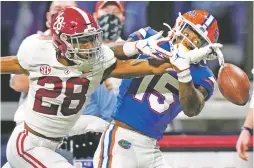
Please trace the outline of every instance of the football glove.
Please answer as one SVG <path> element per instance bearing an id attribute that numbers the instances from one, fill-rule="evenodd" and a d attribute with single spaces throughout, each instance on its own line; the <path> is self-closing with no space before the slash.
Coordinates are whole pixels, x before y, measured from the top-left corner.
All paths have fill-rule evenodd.
<path id="1" fill-rule="evenodd" d="M 222 65 L 224 64 L 224 59 L 223 54 L 220 49 L 221 47 L 222 49 L 223 45 L 219 43 L 213 43 L 201 48 L 197 48 L 193 50 L 189 51 L 190 62 L 193 63 L 199 63 L 202 59 L 205 63 L 208 60 L 213 60 L 218 59 L 221 66 Z"/>
<path id="2" fill-rule="evenodd" d="M 158 59 L 158 56 L 156 55 L 157 51 L 156 52 L 157 44 L 157 40 L 161 38 L 162 38 L 163 31 L 160 31 L 160 32 L 146 39 L 140 40 L 137 41 L 135 47 L 139 54 L 150 56 L 155 58 Z"/>
<path id="3" fill-rule="evenodd" d="M 192 80 L 189 68 L 190 68 L 190 64 L 199 62 L 202 60 L 209 60 L 218 58 L 221 64 L 225 63 L 224 62 L 223 55 L 220 49 L 222 46 L 221 44 L 217 43 L 210 44 L 206 46 L 201 48 L 197 48 L 193 50 L 188 50 L 185 46 L 181 44 L 175 45 L 172 48 L 172 44 L 170 50 L 170 51 L 164 49 L 158 46 L 163 42 L 169 42 L 170 44 L 169 38 L 161 38 L 163 39 L 159 39 L 154 47 L 155 49 L 158 53 L 156 54 L 152 54 L 156 56 L 153 58 L 160 59 L 164 59 L 165 61 L 169 61 L 177 72 L 178 74 L 178 80 L 181 82 L 186 83 Z"/>

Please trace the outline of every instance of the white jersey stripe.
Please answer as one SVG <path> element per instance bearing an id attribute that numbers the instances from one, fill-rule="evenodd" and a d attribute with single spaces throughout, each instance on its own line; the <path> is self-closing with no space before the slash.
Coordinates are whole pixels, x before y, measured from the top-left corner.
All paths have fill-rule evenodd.
<path id="1" fill-rule="evenodd" d="M 91 21 L 90 21 L 88 16 L 85 12 L 80 9 L 76 7 L 70 7 L 78 11 L 83 17 L 86 23 L 91 23 Z M 88 29 L 91 28 L 91 25 L 89 24 L 87 25 Z"/>
<path id="2" fill-rule="evenodd" d="M 145 38 L 147 33 L 143 28 L 138 31 L 142 34 L 143 38 Z"/>

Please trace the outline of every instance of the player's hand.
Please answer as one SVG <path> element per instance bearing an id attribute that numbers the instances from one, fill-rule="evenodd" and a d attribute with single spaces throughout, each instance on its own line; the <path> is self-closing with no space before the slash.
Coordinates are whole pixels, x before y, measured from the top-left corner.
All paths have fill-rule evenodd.
<path id="1" fill-rule="evenodd" d="M 215 48 L 215 52 L 219 61 L 220 66 L 224 66 L 224 62 L 225 63 L 223 54 L 220 49 L 221 48 L 217 48 L 216 50 Z"/>
<path id="2" fill-rule="evenodd" d="M 179 72 L 189 69 L 189 65 L 193 63 L 198 63 L 202 60 L 206 61 L 207 60 L 213 60 L 217 58 L 219 59 L 220 65 L 223 65 L 224 63 L 224 58 L 222 53 L 220 49 L 224 45 L 217 43 L 213 43 L 201 48 L 195 48 L 197 49 L 187 51 L 187 49 L 181 49 L 176 52 L 175 53 L 174 55 L 170 57 L 170 61 L 174 66 L 175 64 L 175 70 Z M 184 48 L 184 46 L 181 47 Z"/>
<path id="3" fill-rule="evenodd" d="M 221 47 L 222 49 L 223 45 L 219 43 L 213 43 L 199 49 L 197 48 L 193 50 L 189 51 L 189 55 L 191 63 L 197 63 L 201 61 L 202 60 L 206 61 L 207 60 L 212 60 L 219 59 L 220 66 L 224 64 L 224 59 L 223 54 L 220 49 Z"/>
<path id="4" fill-rule="evenodd" d="M 240 135 L 236 144 L 236 149 L 238 154 L 241 159 L 242 157 L 242 159 L 247 161 L 248 160 L 248 156 L 247 156 L 246 152 L 248 148 L 248 146 L 250 139 L 250 133 L 246 130 L 242 130 Z"/>
<path id="5" fill-rule="evenodd" d="M 190 57 L 189 50 L 181 44 L 176 48 L 171 45 L 170 44 L 170 38 L 164 38 L 157 40 L 157 44 L 156 47 L 154 47 L 157 52 L 157 54 L 156 52 L 157 57 L 165 61 L 165 62 L 169 62 L 173 65 L 174 69 L 178 72 L 181 72 L 187 69 L 189 69 L 190 65 Z M 164 49 L 158 45 L 162 43 L 169 43 L 170 47 L 168 50 L 168 48 Z"/>
<path id="6" fill-rule="evenodd" d="M 162 58 L 158 58 L 157 54 L 156 56 L 157 50 L 156 52 L 157 44 L 157 40 L 161 38 L 162 38 L 163 31 L 160 31 L 160 32 L 146 39 L 140 40 L 139 39 L 136 43 L 136 49 L 140 54 L 150 56 L 157 59 L 161 59 Z"/>

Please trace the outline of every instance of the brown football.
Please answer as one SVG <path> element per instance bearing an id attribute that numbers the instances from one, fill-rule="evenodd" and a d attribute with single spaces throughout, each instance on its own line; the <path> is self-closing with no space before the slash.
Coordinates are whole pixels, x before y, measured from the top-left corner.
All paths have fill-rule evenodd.
<path id="1" fill-rule="evenodd" d="M 250 82 L 248 77 L 246 73 L 241 69 L 235 65 L 227 63 L 225 63 L 224 67 L 221 67 L 218 74 L 218 77 L 217 81 L 220 91 L 225 98 L 234 104 L 243 106 L 244 105 L 248 102 L 250 94 Z"/>

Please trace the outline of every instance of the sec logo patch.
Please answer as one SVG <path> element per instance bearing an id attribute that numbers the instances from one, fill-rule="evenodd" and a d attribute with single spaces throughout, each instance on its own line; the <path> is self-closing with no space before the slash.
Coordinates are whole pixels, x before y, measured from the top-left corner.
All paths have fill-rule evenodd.
<path id="1" fill-rule="evenodd" d="M 40 69 L 41 74 L 46 75 L 47 75 L 51 73 L 51 67 L 49 65 L 45 64 L 46 65 L 42 65 L 41 64 Z"/>

